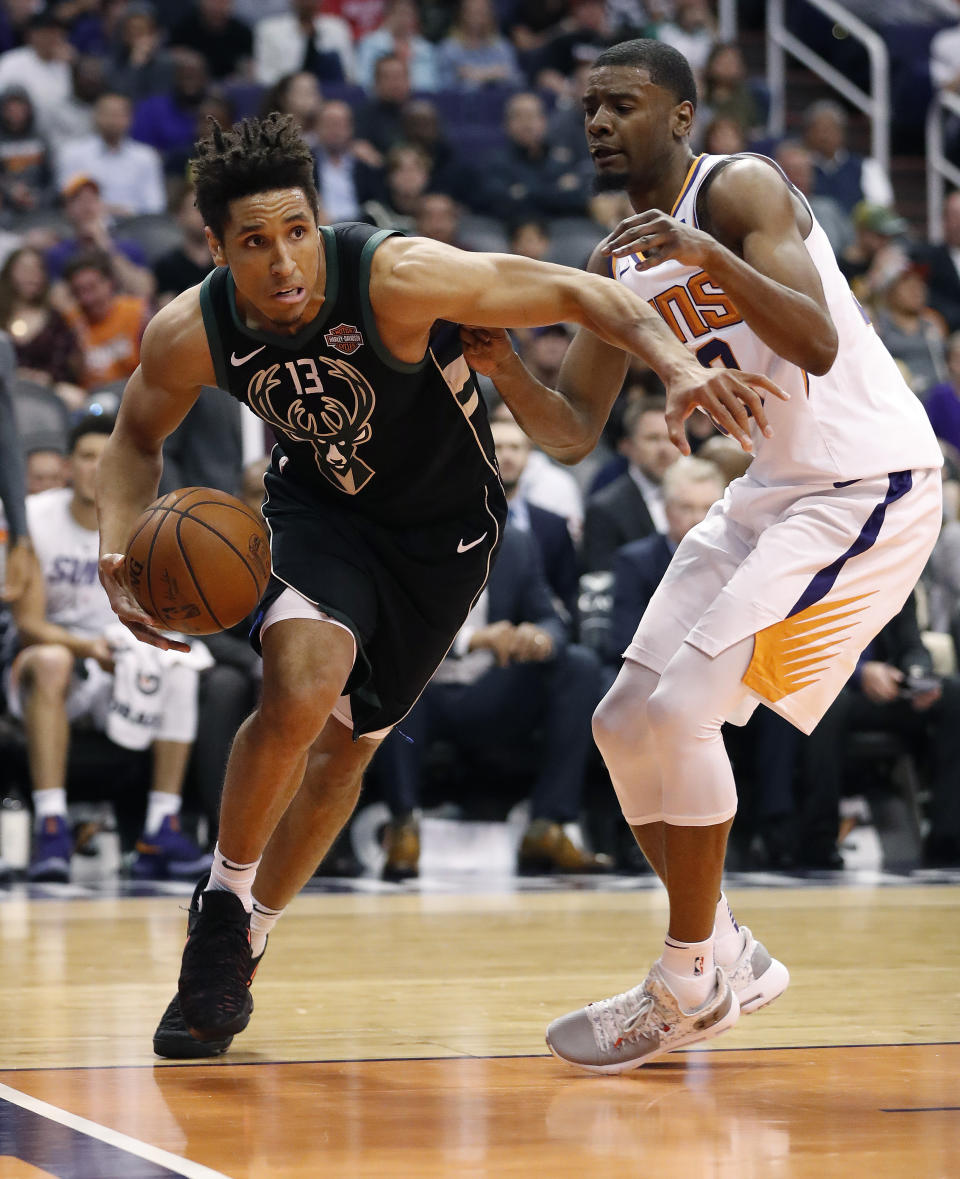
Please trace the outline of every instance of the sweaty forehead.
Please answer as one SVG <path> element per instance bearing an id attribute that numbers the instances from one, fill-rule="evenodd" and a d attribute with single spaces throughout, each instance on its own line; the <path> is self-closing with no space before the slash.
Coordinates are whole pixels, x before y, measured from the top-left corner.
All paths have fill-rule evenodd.
<path id="1" fill-rule="evenodd" d="M 238 198 L 230 202 L 229 209 L 230 213 L 229 224 L 232 230 L 241 230 L 247 226 L 261 225 L 274 220 L 285 220 L 299 216 L 312 218 L 312 209 L 304 191 L 300 187 L 264 191 Z"/>
<path id="2" fill-rule="evenodd" d="M 639 66 L 618 65 L 595 67 L 588 75 L 584 94 L 608 95 L 615 93 L 627 94 L 632 93 L 638 94 L 651 89 L 656 89 L 647 68 Z"/>

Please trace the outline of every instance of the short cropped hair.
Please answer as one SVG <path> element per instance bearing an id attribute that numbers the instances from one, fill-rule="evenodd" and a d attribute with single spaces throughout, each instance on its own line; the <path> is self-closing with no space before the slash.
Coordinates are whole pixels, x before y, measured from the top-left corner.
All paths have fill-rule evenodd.
<path id="1" fill-rule="evenodd" d="M 111 282 L 115 281 L 115 275 L 112 260 L 107 252 L 98 248 L 91 248 L 83 250 L 70 259 L 64 268 L 63 277 L 68 282 L 77 272 L 88 269 L 92 269 L 97 271 Z"/>
<path id="2" fill-rule="evenodd" d="M 679 51 L 664 42 L 646 38 L 639 38 L 618 43 L 602 51 L 593 61 L 592 68 L 596 69 L 605 66 L 630 66 L 647 70 L 653 84 L 670 92 L 678 103 L 688 101 L 696 109 L 698 99 L 696 83 L 689 62 Z"/>
<path id="3" fill-rule="evenodd" d="M 623 431 L 625 436 L 629 437 L 633 432 L 642 416 L 648 413 L 656 413 L 662 416 L 666 413 L 666 397 L 651 394 L 629 401 L 623 413 Z"/>
<path id="4" fill-rule="evenodd" d="M 716 484 L 718 491 L 717 499 L 725 485 L 723 474 L 717 464 L 709 460 L 692 456 L 681 456 L 664 473 L 661 486 L 664 502 L 672 501 L 682 489 L 691 484 L 701 484 L 710 482 Z"/>
<path id="5" fill-rule="evenodd" d="M 73 425 L 69 432 L 67 452 L 72 455 L 80 439 L 88 434 L 110 435 L 113 431 L 116 416 L 109 414 L 87 412 Z"/>
<path id="6" fill-rule="evenodd" d="M 297 187 L 304 191 L 317 220 L 319 216 L 319 202 L 315 180 L 315 161 L 292 116 L 272 112 L 262 119 L 248 118 L 226 130 L 213 119 L 210 133 L 196 144 L 194 156 L 190 162 L 196 193 L 196 204 L 206 224 L 221 241 L 229 216 L 229 206 L 232 201 L 261 192 Z"/>

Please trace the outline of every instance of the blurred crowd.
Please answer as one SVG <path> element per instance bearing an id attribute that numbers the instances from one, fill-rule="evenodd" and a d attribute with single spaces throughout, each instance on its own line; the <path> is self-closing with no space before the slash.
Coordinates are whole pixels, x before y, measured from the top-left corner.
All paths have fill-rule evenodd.
<path id="1" fill-rule="evenodd" d="M 943 242 L 931 243 L 898 210 L 898 192 L 878 162 L 854 150 L 857 128 L 845 106 L 823 97 L 795 115 L 786 138 L 768 137 L 768 94 L 737 43 L 722 42 L 710 0 L 162 0 L 0 0 L 0 329 L 10 351 L 2 366 L 29 492 L 25 524 L 4 498 L 10 545 L 55 502 L 89 520 L 83 469 L 138 362 L 141 331 L 155 309 L 203 279 L 212 263 L 188 176 L 192 145 L 210 124 L 278 110 L 293 114 L 315 155 L 323 220 L 361 220 L 457 245 L 583 266 L 597 241 L 631 211 L 622 194 L 594 194 L 580 99 L 592 60 L 603 47 L 632 36 L 656 36 L 685 53 L 696 71 L 700 94 L 694 150 L 768 154 L 810 202 L 858 299 L 923 403 L 944 446 L 947 498 L 942 539 L 914 601 L 869 650 L 819 736 L 802 738 L 767 712 L 729 737 L 743 800 L 734 849 L 742 866 L 840 869 L 848 796 L 905 796 L 916 837 L 907 858 L 934 867 L 960 865 L 960 694 L 953 640 L 960 630 L 960 191 L 947 195 Z M 703 419 L 689 424 L 695 458 L 681 460 L 666 437 L 659 381 L 638 363 L 632 367 L 598 450 L 575 469 L 560 469 L 529 445 L 486 381 L 499 459 L 510 502 L 510 535 L 481 618 L 472 618 L 406 725 L 416 741 L 391 736 L 373 765 L 370 788 L 389 804 L 384 875 L 396 880 L 418 873 L 420 811 L 441 799 L 474 816 L 491 782 L 513 782 L 530 806 L 519 869 L 588 872 L 638 869 L 637 850 L 621 837 L 609 786 L 590 739 L 590 713 L 616 672 L 621 654 L 678 541 L 743 469 L 746 458 Z M 199 723 L 173 728 L 181 749 L 173 766 L 154 750 L 154 784 L 131 823 L 139 875 L 190 875 L 215 832 L 217 793 L 230 737 L 257 696 L 257 660 L 240 631 L 209 642 L 213 666 L 195 669 Z M 18 785 L 60 843 L 32 856 L 32 879 L 65 879 L 75 832 L 66 824 L 73 749 L 51 770 L 43 733 L 11 697 L 9 666 L 15 649 L 60 642 L 71 658 L 31 673 L 70 727 L 71 676 L 89 660 L 115 674 L 99 630 L 67 643 L 70 618 L 52 616 L 54 569 L 7 609 L 0 631 L 8 713 L 0 719 L 0 746 L 24 750 Z M 166 447 L 163 486 L 215 485 L 258 503 L 268 436 L 230 397 L 209 388 Z M 927 86 L 960 91 L 960 3 L 944 0 L 900 16 L 879 4 L 865 17 L 887 27 L 902 18 L 924 24 L 911 67 Z M 572 333 L 560 324 L 515 335 L 515 347 L 540 381 L 554 382 Z M 179 829 L 179 795 L 205 820 L 192 841 Z M 349 841 L 340 841 L 329 870 L 353 871 Z M 762 27 L 762 5 L 744 4 L 746 24 Z M 945 146 L 960 161 L 960 131 L 950 125 Z M 463 744 L 466 729 L 483 737 L 476 749 Z"/>

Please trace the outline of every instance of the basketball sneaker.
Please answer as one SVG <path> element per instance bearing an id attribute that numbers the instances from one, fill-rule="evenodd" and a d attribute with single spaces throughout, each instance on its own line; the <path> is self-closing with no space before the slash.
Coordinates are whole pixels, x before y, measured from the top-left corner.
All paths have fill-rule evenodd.
<path id="1" fill-rule="evenodd" d="M 201 1042 L 221 1041 L 240 1032 L 246 1027 L 253 1009 L 253 1001 L 249 988 L 255 967 L 250 948 L 250 918 L 238 896 L 228 891 L 204 889 L 205 878 L 194 891 L 178 985 L 179 1008 L 189 1034 Z"/>
<path id="2" fill-rule="evenodd" d="M 73 849 L 73 838 L 67 817 L 59 815 L 49 815 L 44 817 L 35 834 L 32 856 L 27 871 L 27 879 L 32 882 L 68 882 L 70 877 L 70 859 Z"/>
<path id="3" fill-rule="evenodd" d="M 546 1042 L 551 1052 L 560 1059 L 594 1073 L 618 1073 L 636 1068 L 678 1048 L 711 1038 L 733 1027 L 741 1013 L 737 997 L 722 970 L 717 967 L 715 990 L 702 1005 L 689 1012 L 684 1011 L 669 986 L 657 961 L 642 984 L 626 992 L 589 1005 L 553 1021 L 546 1031 Z"/>
<path id="4" fill-rule="evenodd" d="M 170 1059 L 191 1059 L 208 1058 L 224 1054 L 230 1047 L 234 1037 L 230 1035 L 218 1040 L 200 1041 L 191 1036 L 181 1011 L 179 995 L 175 994 L 169 1003 L 155 1031 L 153 1039 L 153 1050 L 156 1055 Z M 250 984 L 263 956 L 263 952 L 252 960 Z"/>
<path id="5" fill-rule="evenodd" d="M 209 853 L 204 853 L 192 839 L 183 832 L 178 815 L 168 815 L 163 820 L 157 831 L 150 835 L 142 834 L 135 846 L 135 857 L 130 868 L 131 876 L 139 880 L 195 879 L 199 873 L 208 872 L 213 859 Z"/>
<path id="6" fill-rule="evenodd" d="M 740 930 L 744 937 L 742 950 L 735 962 L 721 967 L 738 998 L 741 1014 L 750 1014 L 769 1004 L 787 989 L 790 979 L 789 973 L 785 965 L 771 956 L 763 944 L 757 941 L 748 927 L 741 925 Z"/>

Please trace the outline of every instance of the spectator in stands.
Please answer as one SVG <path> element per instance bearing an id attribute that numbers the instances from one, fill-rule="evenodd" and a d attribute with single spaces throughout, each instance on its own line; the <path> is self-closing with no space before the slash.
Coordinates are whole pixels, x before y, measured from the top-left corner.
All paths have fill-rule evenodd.
<path id="1" fill-rule="evenodd" d="M 414 221 L 414 231 L 419 236 L 426 237 L 459 248 L 465 248 L 459 237 L 461 216 L 459 207 L 452 197 L 444 193 L 425 192 L 417 203 Z"/>
<path id="2" fill-rule="evenodd" d="M 565 91 L 557 95 L 556 102 L 548 121 L 548 139 L 554 149 L 563 149 L 571 161 L 590 161 L 584 129 L 584 115 L 582 102 L 588 76 L 592 68 L 592 58 L 588 61 L 578 63 L 568 78 Z"/>
<path id="3" fill-rule="evenodd" d="M 21 86 L 8 86 L 0 94 L 0 208 L 7 214 L 13 216 L 53 204 L 54 189 L 49 148 L 46 139 L 37 128 L 33 105 L 26 89 Z"/>
<path id="4" fill-rule="evenodd" d="M 383 198 L 374 197 L 365 201 L 361 207 L 362 219 L 381 228 L 393 228 L 409 231 L 414 228 L 416 210 L 420 200 L 426 191 L 429 180 L 429 160 L 420 148 L 400 144 L 388 151 L 385 168 L 385 178 L 386 192 Z"/>
<path id="5" fill-rule="evenodd" d="M 382 194 L 383 185 L 380 169 L 372 166 L 358 152 L 354 132 L 354 117 L 350 106 L 343 101 L 330 100 L 322 104 L 317 127 L 317 142 L 314 149 L 317 160 L 318 190 L 328 218 L 332 221 L 357 220 L 364 203 Z"/>
<path id="6" fill-rule="evenodd" d="M 569 0 L 517 0 L 513 5 L 509 32 L 515 46 L 522 57 L 521 65 L 526 61 L 535 60 L 536 51 L 540 50 L 554 33 L 560 30 L 562 21 L 569 15 Z"/>
<path id="7" fill-rule="evenodd" d="M 355 42 L 377 29 L 381 25 L 386 7 L 385 0 L 327 0 L 323 7 L 326 11 L 341 18 L 347 22 Z"/>
<path id="8" fill-rule="evenodd" d="M 393 819 L 388 829 L 384 878 L 394 880 L 417 876 L 419 868 L 418 812 L 421 798 L 423 757 L 431 742 L 441 737 L 474 758 L 489 751 L 494 734 L 496 747 L 536 752 L 535 776 L 531 796 L 531 821 L 519 850 L 519 872 L 596 872 L 610 869 L 609 858 L 591 855 L 575 844 L 563 827 L 578 820 L 590 745 L 590 719 L 600 693 L 599 663 L 593 652 L 569 643 L 569 631 L 554 606 L 533 535 L 508 524 L 488 584 L 454 641 L 452 649 L 403 723 L 405 738 L 395 731 L 384 740 L 378 758 Z"/>
<path id="9" fill-rule="evenodd" d="M 131 133 L 134 138 L 157 149 L 166 163 L 176 155 L 178 167 L 184 152 L 191 149 L 196 137 L 198 110 L 209 93 L 209 81 L 206 61 L 202 55 L 192 50 L 180 49 L 173 51 L 174 66 L 171 90 L 150 96 L 137 103 Z"/>
<path id="10" fill-rule="evenodd" d="M 656 25 L 655 36 L 679 51 L 686 57 L 695 74 L 701 75 L 704 70 L 716 37 L 716 24 L 714 14 L 707 0 L 675 0 L 673 18 Z"/>
<path id="11" fill-rule="evenodd" d="M 702 151 L 712 154 L 737 154 L 747 149 L 747 140 L 743 129 L 739 121 L 732 117 L 720 115 L 711 119 L 704 125 L 700 147 Z"/>
<path id="12" fill-rule="evenodd" d="M 607 660 L 618 667 L 622 655 L 632 640 L 640 620 L 680 542 L 688 531 L 703 520 L 710 508 L 723 494 L 725 485 L 721 471 L 711 462 L 695 457 L 679 457 L 665 473 L 662 480 L 662 494 L 666 528 L 625 544 L 616 550 L 613 557 L 614 593 Z"/>
<path id="13" fill-rule="evenodd" d="M 85 401 L 85 393 L 80 384 L 83 374 L 83 362 L 77 337 L 65 319 L 51 303 L 49 277 L 42 253 L 31 247 L 21 247 L 8 256 L 0 272 L 0 329 L 8 334 L 16 353 L 17 374 L 19 378 L 50 386 L 71 410 L 79 409 Z"/>
<path id="14" fill-rule="evenodd" d="M 875 329 L 894 358 L 906 367 L 908 382 L 918 397 L 946 379 L 945 326 L 941 317 L 928 306 L 925 266 L 905 260 L 903 264 L 889 276 L 874 318 Z"/>
<path id="15" fill-rule="evenodd" d="M 890 180 L 877 161 L 850 152 L 846 147 L 847 131 L 847 117 L 842 107 L 830 100 L 823 100 L 812 104 L 806 113 L 804 141 L 812 157 L 815 174 L 814 192 L 818 195 L 831 196 L 850 214 L 861 200 L 887 208 L 893 207 L 894 196 Z"/>
<path id="16" fill-rule="evenodd" d="M 509 230 L 509 249 L 511 253 L 538 261 L 544 261 L 550 253 L 551 243 L 548 223 L 544 220 L 534 217 L 514 221 Z"/>
<path id="17" fill-rule="evenodd" d="M 400 109 L 400 135 L 403 142 L 420 147 L 430 157 L 430 176 L 429 187 L 431 191 L 447 193 L 462 205 L 469 207 L 478 186 L 477 173 L 466 153 L 455 151 L 443 123 L 435 101 L 427 98 L 410 98 Z"/>
<path id="18" fill-rule="evenodd" d="M 928 268 L 929 293 L 931 306 L 942 315 L 951 331 L 960 330 L 960 190 L 949 193 L 944 204 L 944 241 L 939 244 L 930 244 L 917 250 L 917 256 Z"/>
<path id="19" fill-rule="evenodd" d="M 111 83 L 115 89 L 126 94 L 135 104 L 146 98 L 169 91 L 173 84 L 174 70 L 173 57 L 164 45 L 163 33 L 158 25 L 154 6 L 144 0 L 135 0 L 124 9 L 110 72 Z"/>
<path id="20" fill-rule="evenodd" d="M 94 113 L 95 127 L 93 134 L 63 146 L 59 154 L 57 169 L 60 188 L 76 175 L 88 175 L 96 181 L 109 215 L 115 217 L 162 212 L 167 206 L 161 158 L 154 148 L 129 138 L 134 115 L 130 98 L 116 92 L 106 92 L 97 100 Z"/>
<path id="21" fill-rule="evenodd" d="M 704 67 L 697 118 L 700 122 L 722 117 L 733 119 L 748 140 L 757 136 L 762 125 L 762 115 L 754 93 L 748 82 L 747 71 L 741 50 L 735 43 L 717 42 L 711 48 Z"/>
<path id="22" fill-rule="evenodd" d="M 501 414 L 490 424 L 500 473 L 508 504 L 508 522 L 522 531 L 529 532 L 537 542 L 542 569 L 562 616 L 575 633 L 577 614 L 577 597 L 578 575 L 577 557 L 566 519 L 557 512 L 539 506 L 528 499 L 522 488 L 523 475 L 533 451 L 532 444 L 517 422 Z"/>
<path id="23" fill-rule="evenodd" d="M 214 266 L 204 230 L 204 222 L 195 203 L 193 187 L 185 186 L 177 206 L 176 217 L 181 233 L 181 243 L 157 259 L 153 267 L 158 305 L 162 306 L 187 289 L 200 283 Z"/>
<path id="24" fill-rule="evenodd" d="M 261 84 L 272 85 L 287 73 L 305 71 L 315 74 L 322 82 L 353 82 L 355 78 L 355 56 L 353 38 L 350 27 L 342 17 L 326 14 L 321 0 L 293 0 L 290 11 L 281 15 L 266 16 L 254 25 L 254 75 Z"/>
<path id="25" fill-rule="evenodd" d="M 840 797 L 843 792 L 842 752 L 853 732 L 877 731 L 898 733 L 915 744 L 919 752 L 929 751 L 930 767 L 929 833 L 924 842 L 923 856 L 926 867 L 960 866 L 960 791 L 957 787 L 957 767 L 960 763 L 960 676 L 934 676 L 931 657 L 921 638 L 917 621 L 915 596 L 911 595 L 902 609 L 867 647 L 845 688 L 802 746 L 798 860 L 813 867 L 826 856 L 825 866 L 835 866 Z"/>
<path id="26" fill-rule="evenodd" d="M 84 174 L 69 178 L 61 191 L 65 215 L 74 232 L 74 236 L 56 244 L 47 251 L 46 262 L 51 276 L 55 279 L 60 278 L 68 262 L 78 254 L 92 249 L 102 251 L 109 255 L 120 291 L 147 299 L 153 294 L 153 276 L 148 268 L 145 255 L 139 244 L 131 239 L 113 236 L 107 211 L 102 200 L 98 183 L 90 176 Z"/>
<path id="27" fill-rule="evenodd" d="M 60 450 L 52 446 L 38 446 L 29 450 L 26 456 L 26 491 L 28 496 L 56 488 L 63 488 L 68 485 L 69 467 L 66 457 Z"/>
<path id="28" fill-rule="evenodd" d="M 65 102 L 69 99 L 71 91 L 70 61 L 72 52 L 63 24 L 52 10 L 46 8 L 32 15 L 25 29 L 25 43 L 22 47 L 11 49 L 0 55 L 0 92 L 13 84 L 22 86 L 29 94 L 35 110 L 40 117 L 49 108 Z"/>
<path id="29" fill-rule="evenodd" d="M 356 81 L 365 88 L 370 89 L 374 82 L 374 67 L 379 58 L 390 55 L 400 58 L 408 67 L 412 89 L 419 93 L 435 91 L 438 86 L 437 53 L 435 47 L 419 33 L 419 11 L 415 0 L 387 0 L 383 20 L 379 28 L 363 37 L 357 46 Z"/>
<path id="30" fill-rule="evenodd" d="M 776 147 L 774 157 L 788 179 L 807 200 L 814 215 L 826 234 L 834 251 L 838 256 L 853 244 L 854 236 L 853 224 L 848 214 L 833 197 L 815 195 L 813 191 L 814 175 L 812 160 L 809 151 L 799 140 L 785 139 Z"/>
<path id="31" fill-rule="evenodd" d="M 960 332 L 955 332 L 947 339 L 945 348 L 946 356 L 947 379 L 930 388 L 923 400 L 927 413 L 937 437 L 951 446 L 960 456 Z"/>
<path id="32" fill-rule="evenodd" d="M 18 600 L 24 593 L 30 577 L 33 559 L 24 504 L 25 490 L 24 465 L 11 391 L 15 373 L 15 356 L 9 340 L 0 333 L 0 501 L 6 524 L 6 547 L 4 575 L 0 585 L 0 603 L 10 604 Z"/>
<path id="33" fill-rule="evenodd" d="M 533 92 L 522 92 L 511 97 L 505 108 L 504 127 L 508 142 L 506 149 L 489 160 L 486 168 L 483 201 L 490 212 L 506 220 L 514 220 L 526 216 L 585 216 L 591 185 L 586 172 L 567 157 L 552 150 L 547 135 L 547 121 L 543 100 Z"/>
<path id="34" fill-rule="evenodd" d="M 550 90 L 561 96 L 569 95 L 577 67 L 591 64 L 600 51 L 610 45 L 613 39 L 609 15 L 604 0 L 571 0 L 568 17 L 561 23 L 547 40 L 536 56 L 536 81 L 539 88 Z"/>
<path id="35" fill-rule="evenodd" d="M 410 73 L 407 64 L 396 55 L 388 54 L 378 59 L 374 67 L 373 91 L 369 99 L 356 109 L 356 134 L 359 147 L 368 163 L 379 167 L 390 148 L 403 141 L 402 112 L 411 95 Z"/>
<path id="36" fill-rule="evenodd" d="M 901 267 L 906 257 L 904 238 L 908 227 L 906 221 L 889 208 L 863 201 L 854 208 L 852 218 L 855 239 L 837 257 L 839 267 L 861 304 L 872 305 L 893 272 Z"/>
<path id="37" fill-rule="evenodd" d="M 92 134 L 94 130 L 94 110 L 96 102 L 106 89 L 107 67 L 104 59 L 86 54 L 77 57 L 71 65 L 72 90 L 67 100 L 43 111 L 41 127 L 54 152 L 58 152 L 64 145 Z M 122 90 L 112 77 L 113 88 Z"/>
<path id="38" fill-rule="evenodd" d="M 31 498 L 27 505 L 28 525 L 36 556 L 30 582 L 14 610 L 21 648 L 11 670 L 9 704 L 14 715 L 23 720 L 26 732 L 36 831 L 28 878 L 35 880 L 68 880 L 72 840 L 67 814 L 66 778 L 71 723 L 84 715 L 109 733 L 108 711 L 114 690 L 114 671 L 121 657 L 115 646 L 115 618 L 98 578 L 98 534 L 94 491 L 95 471 L 113 421 L 103 416 L 87 415 L 74 427 L 70 442 L 71 488 L 49 490 Z M 196 725 L 197 671 L 185 662 L 152 659 L 142 674 L 160 679 L 158 727 L 141 745 L 153 744 L 153 773 L 146 820 L 133 872 L 139 877 L 194 876 L 206 863 L 197 848 L 179 829 L 180 792 Z"/>
<path id="39" fill-rule="evenodd" d="M 170 45 L 194 50 L 205 56 L 212 77 L 218 81 L 243 78 L 249 75 L 252 66 L 253 36 L 250 26 L 233 14 L 234 0 L 197 0 L 194 11 L 190 13 L 175 26 L 170 37 Z"/>
<path id="40" fill-rule="evenodd" d="M 83 359 L 83 385 L 89 392 L 100 386 L 129 378 L 139 363 L 141 337 L 150 316 L 150 308 L 145 300 L 133 295 L 119 294 L 110 257 L 100 250 L 76 255 L 66 266 L 65 277 L 74 305 L 67 318 L 79 338 Z"/>
<path id="41" fill-rule="evenodd" d="M 628 459 L 628 471 L 589 497 L 586 507 L 582 553 L 584 571 L 612 569 L 615 552 L 623 545 L 656 532 L 667 533 L 669 529 L 663 498 L 662 481 L 667 471 L 680 456 L 668 438 L 664 399 L 650 397 L 629 402 L 624 414 L 624 437 L 619 447 Z"/>
<path id="42" fill-rule="evenodd" d="M 460 0 L 454 22 L 438 47 L 438 75 L 440 88 L 471 90 L 492 84 L 520 86 L 522 79 L 513 45 L 500 33 L 494 0 Z"/>
<path id="43" fill-rule="evenodd" d="M 525 501 L 564 517 L 575 544 L 579 543 L 583 526 L 583 499 L 579 484 L 572 470 L 555 462 L 537 447 L 531 447 L 520 478 L 520 493 Z M 522 350 L 523 360 L 531 372 L 545 372 L 546 368 L 537 366 L 536 357 L 549 356 L 557 366 L 572 337 L 565 325 L 554 325 L 537 331 Z M 515 421 L 507 405 L 501 401 L 490 412 L 491 421 L 505 421 L 513 425 Z"/>
<path id="44" fill-rule="evenodd" d="M 324 103 L 319 83 L 315 75 L 306 71 L 300 71 L 282 76 L 267 92 L 261 106 L 261 118 L 273 111 L 292 115 L 296 120 L 302 136 L 315 152 L 319 143 L 319 120 Z"/>

